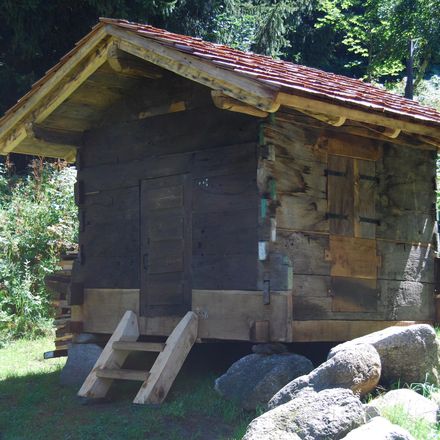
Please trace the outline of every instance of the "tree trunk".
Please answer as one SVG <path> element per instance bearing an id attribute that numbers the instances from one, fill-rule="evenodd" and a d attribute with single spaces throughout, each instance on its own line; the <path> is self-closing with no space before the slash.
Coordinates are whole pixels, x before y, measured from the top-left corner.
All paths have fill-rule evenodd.
<path id="1" fill-rule="evenodd" d="M 411 38 L 408 43 L 408 56 L 406 66 L 406 70 L 407 78 L 405 90 L 405 97 L 409 99 L 413 99 L 414 95 L 414 74 L 413 70 L 414 56 L 414 42 Z"/>

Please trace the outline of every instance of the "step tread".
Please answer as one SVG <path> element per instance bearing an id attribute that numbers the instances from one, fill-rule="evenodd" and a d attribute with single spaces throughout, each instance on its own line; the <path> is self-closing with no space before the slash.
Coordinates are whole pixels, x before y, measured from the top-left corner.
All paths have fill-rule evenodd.
<path id="1" fill-rule="evenodd" d="M 123 369 L 108 369 L 104 368 L 102 369 L 97 369 L 95 372 L 97 377 L 111 379 L 131 380 L 136 381 L 140 381 L 145 382 L 150 374 L 148 371 L 137 370 Z"/>
<path id="2" fill-rule="evenodd" d="M 158 352 L 162 352 L 165 347 L 165 343 L 151 342 L 139 342 L 119 341 L 115 341 L 112 346 L 113 350 L 134 351 Z"/>

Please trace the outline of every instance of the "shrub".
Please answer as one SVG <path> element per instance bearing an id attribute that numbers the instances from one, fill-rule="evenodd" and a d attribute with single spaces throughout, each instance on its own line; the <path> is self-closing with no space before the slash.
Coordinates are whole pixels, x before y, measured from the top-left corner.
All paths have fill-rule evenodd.
<path id="1" fill-rule="evenodd" d="M 73 246 L 77 239 L 77 213 L 73 196 L 73 186 L 76 176 L 75 169 L 62 162 L 52 163 L 45 163 L 41 160 L 34 160 L 27 174 L 23 176 L 11 174 L 6 165 L 0 164 L 0 342 L 12 338 L 37 336 L 50 329 L 53 312 L 50 301 L 50 294 L 45 290 L 44 279 L 46 275 L 56 270 L 60 254 Z"/>

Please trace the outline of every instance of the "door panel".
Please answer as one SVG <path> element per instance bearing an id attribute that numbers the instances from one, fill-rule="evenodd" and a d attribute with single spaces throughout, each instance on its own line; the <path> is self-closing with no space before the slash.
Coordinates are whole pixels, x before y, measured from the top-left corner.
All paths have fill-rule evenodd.
<path id="1" fill-rule="evenodd" d="M 180 175 L 144 180 L 141 184 L 141 316 L 163 316 L 182 315 L 191 308 L 191 188 L 189 175 Z"/>

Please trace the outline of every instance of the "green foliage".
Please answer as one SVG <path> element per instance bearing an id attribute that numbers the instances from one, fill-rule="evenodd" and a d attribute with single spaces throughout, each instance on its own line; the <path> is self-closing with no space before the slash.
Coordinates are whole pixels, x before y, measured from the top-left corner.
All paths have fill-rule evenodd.
<path id="1" fill-rule="evenodd" d="M 410 416 L 403 406 L 399 405 L 397 405 L 383 409 L 381 412 L 382 416 L 388 419 L 392 423 L 400 426 L 405 429 L 418 440 L 422 440 L 437 439 L 440 432 L 440 429 L 434 424 L 429 422 L 422 418 L 415 418 Z"/>
<path id="2" fill-rule="evenodd" d="M 302 22 L 304 14 L 311 9 L 311 0 L 304 0 L 293 2 L 286 0 L 226 0 L 219 8 L 213 19 L 214 26 L 213 34 L 216 41 L 244 51 L 250 51 L 275 57 L 285 54 L 285 49 L 291 46 L 287 37 L 289 33 L 294 31 Z"/>
<path id="3" fill-rule="evenodd" d="M 73 196 L 73 185 L 76 173 L 74 169 L 60 164 L 48 164 L 36 159 L 32 164 L 31 172 L 25 176 L 9 176 L 5 166 L 0 164 L 0 341 L 13 337 L 31 337 L 40 333 L 49 327 L 52 314 L 49 295 L 44 286 L 44 277 L 55 270 L 60 253 L 72 247 L 77 241 L 77 216 Z"/>
<path id="4" fill-rule="evenodd" d="M 320 7 L 324 17 L 318 18 L 317 27 L 327 26 L 334 30 L 351 55 L 346 65 L 347 69 L 360 68 L 366 78 L 378 80 L 382 77 L 395 77 L 401 74 L 405 68 L 405 63 L 408 56 L 408 40 L 414 40 L 416 45 L 415 67 L 418 74 L 416 83 L 420 82 L 434 53 L 438 53 L 440 49 L 440 37 L 438 31 L 440 23 L 440 14 L 438 6 L 434 5 L 435 1 L 431 0 L 321 0 Z"/>

